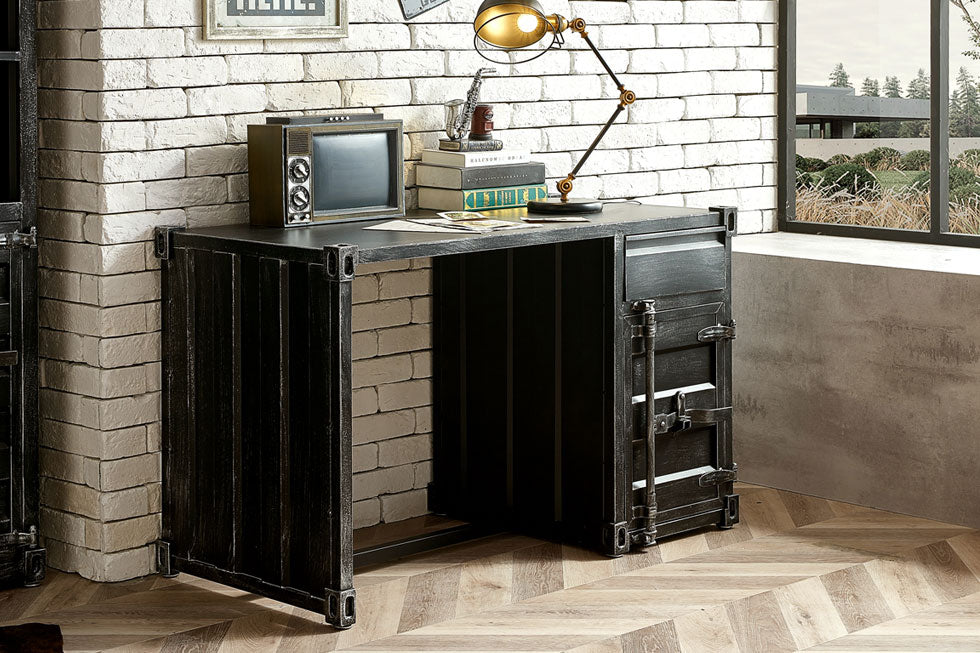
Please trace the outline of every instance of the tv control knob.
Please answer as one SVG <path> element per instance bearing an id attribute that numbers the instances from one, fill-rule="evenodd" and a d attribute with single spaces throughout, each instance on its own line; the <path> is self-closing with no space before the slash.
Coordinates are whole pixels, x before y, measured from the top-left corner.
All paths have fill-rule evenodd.
<path id="1" fill-rule="evenodd" d="M 289 198 L 290 208 L 295 211 L 301 211 L 307 208 L 310 202 L 310 193 L 305 187 L 295 187 L 290 193 Z"/>
<path id="2" fill-rule="evenodd" d="M 303 183 L 310 177 L 310 164 L 304 159 L 294 159 L 289 165 L 288 171 L 290 180 L 295 183 Z"/>

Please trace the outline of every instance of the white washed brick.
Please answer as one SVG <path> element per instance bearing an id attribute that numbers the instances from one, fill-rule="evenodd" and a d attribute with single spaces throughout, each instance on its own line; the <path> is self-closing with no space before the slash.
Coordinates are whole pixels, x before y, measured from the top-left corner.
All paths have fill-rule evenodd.
<path id="1" fill-rule="evenodd" d="M 684 50 L 685 70 L 690 71 L 729 70 L 736 68 L 738 63 L 737 48 L 710 47 L 712 48 L 693 48 Z"/>
<path id="2" fill-rule="evenodd" d="M 672 123 L 669 127 L 658 131 L 657 140 L 657 145 L 670 145 L 692 143 L 701 143 L 709 140 L 711 134 L 710 123 L 706 120 L 697 120 L 693 121 L 683 121 Z"/>
<path id="3" fill-rule="evenodd" d="M 200 25 L 202 21 L 201 10 L 201 3 L 193 2 L 176 2 L 172 0 L 144 0 L 144 10 L 145 26 L 150 27 L 162 27 L 191 26 Z"/>
<path id="4" fill-rule="evenodd" d="M 629 25 L 604 25 L 598 28 L 590 28 L 590 35 L 595 38 L 594 32 L 598 31 L 597 45 L 601 49 L 612 49 L 627 46 L 642 47 L 652 45 L 657 34 L 652 26 L 643 24 L 631 24 Z"/>
<path id="5" fill-rule="evenodd" d="M 199 56 L 256 53 L 263 52 L 263 41 L 251 40 L 203 40 L 201 26 L 185 27 L 185 43 L 186 55 L 194 57 Z"/>
<path id="6" fill-rule="evenodd" d="M 102 29 L 84 33 L 81 39 L 81 57 L 87 59 L 134 59 L 181 56 L 184 52 L 184 32 L 179 29 Z"/>
<path id="7" fill-rule="evenodd" d="M 180 150 L 161 150 L 159 151 L 93 153 L 80 153 L 81 171 L 85 178 L 96 182 L 113 183 L 131 181 L 182 177 L 185 173 L 184 158 Z"/>
<path id="8" fill-rule="evenodd" d="M 153 59 L 147 61 L 147 86 L 160 88 L 175 87 L 218 86 L 228 83 L 228 67 L 223 57 L 181 57 L 177 58 Z"/>
<path id="9" fill-rule="evenodd" d="M 760 44 L 760 35 L 758 26 L 754 24 L 727 24 L 725 25 L 712 25 L 709 27 L 710 33 L 710 44 L 713 46 L 755 46 Z"/>
<path id="10" fill-rule="evenodd" d="M 340 53 L 312 54 L 305 57 L 306 80 L 374 79 L 378 74 L 378 54 L 373 52 L 365 52 L 363 53 Z"/>
<path id="11" fill-rule="evenodd" d="M 741 47 L 737 49 L 737 68 L 744 69 L 775 70 L 776 66 L 776 52 L 774 48 L 770 47 Z"/>
<path id="12" fill-rule="evenodd" d="M 178 148 L 211 144 L 224 143 L 227 133 L 227 124 L 221 116 L 206 116 L 200 117 L 161 121 L 150 121 L 145 124 L 146 146 L 154 149 L 171 148 Z"/>
<path id="13" fill-rule="evenodd" d="M 692 47 L 705 47 L 710 45 L 709 29 L 706 25 L 681 24 L 673 25 L 656 25 L 656 44 L 660 47 L 679 47 L 683 48 Z"/>
<path id="14" fill-rule="evenodd" d="M 635 173 L 604 174 L 602 178 L 602 198 L 606 199 L 619 198 L 629 198 L 657 194 L 659 186 L 659 181 L 657 172 L 633 172 Z"/>
<path id="15" fill-rule="evenodd" d="M 735 116 L 737 109 L 737 104 L 735 95 L 706 95 L 686 98 L 683 118 L 692 119 L 726 117 Z"/>
<path id="16" fill-rule="evenodd" d="M 387 523 L 398 521 L 426 514 L 428 510 L 427 505 L 427 494 L 425 490 L 413 490 L 413 491 L 390 495 L 381 497 L 382 511 L 382 519 Z"/>
<path id="17" fill-rule="evenodd" d="M 747 164 L 745 165 L 737 165 L 713 167 L 709 169 L 711 177 L 711 187 L 719 189 L 724 188 L 736 188 L 758 186 L 763 184 L 763 167 L 759 164 Z"/>
<path id="18" fill-rule="evenodd" d="M 409 409 L 390 412 L 375 413 L 357 417 L 353 421 L 353 439 L 355 444 L 359 444 L 378 441 L 412 434 L 417 432 L 415 411 Z M 376 390 L 372 388 L 370 391 L 376 394 Z"/>
<path id="19" fill-rule="evenodd" d="M 683 71 L 685 67 L 685 61 L 684 50 L 678 49 L 658 48 L 660 49 L 649 49 L 635 50 L 630 53 L 629 73 L 654 73 Z"/>
<path id="20" fill-rule="evenodd" d="M 711 189 L 711 180 L 709 172 L 703 169 L 684 169 L 680 170 L 662 171 L 659 176 L 660 186 L 660 192 L 667 193 L 688 192 L 706 190 Z"/>
<path id="21" fill-rule="evenodd" d="M 742 22 L 767 23 L 774 23 L 776 19 L 776 4 L 775 0 L 739 0 L 740 14 L 740 19 Z"/>
<path id="22" fill-rule="evenodd" d="M 187 89 L 188 114 L 192 116 L 212 116 L 220 114 L 263 111 L 266 107 L 267 101 L 265 87 L 258 84 Z"/>
<path id="23" fill-rule="evenodd" d="M 412 100 L 412 88 L 410 80 L 352 80 L 339 82 L 344 106 L 365 107 L 409 104 Z"/>
<path id="24" fill-rule="evenodd" d="M 358 501 L 373 497 L 406 491 L 414 488 L 414 470 L 411 464 L 385 469 L 378 469 L 354 475 L 352 487 L 353 491 L 353 500 Z"/>
<path id="25" fill-rule="evenodd" d="M 631 169 L 638 171 L 654 171 L 675 168 L 680 168 L 684 166 L 684 151 L 681 145 L 640 148 L 630 150 L 631 164 Z"/>
<path id="26" fill-rule="evenodd" d="M 684 14 L 683 4 L 678 0 L 662 1 L 648 0 L 633 2 L 633 17 L 634 21 L 638 22 L 658 24 L 667 23 L 677 23 L 682 22 Z"/>
<path id="27" fill-rule="evenodd" d="M 301 81 L 304 77 L 304 67 L 303 56 L 296 54 L 285 54 L 279 55 L 263 54 L 261 55 L 227 55 L 226 60 L 228 67 L 228 79 L 230 83 L 282 82 L 291 81 Z"/>
<path id="28" fill-rule="evenodd" d="M 715 93 L 740 93 L 745 94 L 763 92 L 763 86 L 762 73 L 755 71 L 726 71 L 722 72 L 711 72 L 711 91 Z"/>
<path id="29" fill-rule="evenodd" d="M 710 120 L 711 134 L 711 141 L 718 141 L 755 140 L 760 139 L 761 125 L 759 118 L 719 118 Z"/>
<path id="30" fill-rule="evenodd" d="M 220 204 L 227 199 L 227 188 L 223 178 L 219 177 L 195 177 L 189 178 L 150 182 L 146 183 L 146 208 L 151 210 Z"/>
<path id="31" fill-rule="evenodd" d="M 142 90 L 112 91 L 101 93 L 87 93 L 83 99 L 83 108 L 86 118 L 90 120 L 128 120 L 178 118 L 187 116 L 187 99 L 182 89 L 146 89 Z"/>
<path id="32" fill-rule="evenodd" d="M 738 3 L 732 0 L 699 0 L 686 2 L 684 8 L 684 21 L 688 23 L 722 23 L 737 22 L 739 18 L 739 10 Z"/>
<path id="33" fill-rule="evenodd" d="M 712 91 L 712 73 L 704 72 L 685 72 L 683 73 L 663 74 L 658 76 L 658 94 L 662 97 L 679 97 L 692 95 L 707 94 Z"/>
<path id="34" fill-rule="evenodd" d="M 413 78 L 430 75 L 442 75 L 445 71 L 445 57 L 442 51 L 437 52 L 382 52 L 378 53 L 378 74 L 383 77 L 406 77 Z"/>
<path id="35" fill-rule="evenodd" d="M 340 85 L 336 82 L 328 81 L 326 82 L 314 82 L 271 84 L 267 86 L 268 110 L 276 111 L 329 109 L 340 106 L 342 101 Z"/>
<path id="36" fill-rule="evenodd" d="M 671 122 L 679 120 L 685 117 L 685 101 L 679 98 L 667 98 L 663 99 L 648 99 L 639 101 L 629 108 L 629 121 L 637 123 Z"/>

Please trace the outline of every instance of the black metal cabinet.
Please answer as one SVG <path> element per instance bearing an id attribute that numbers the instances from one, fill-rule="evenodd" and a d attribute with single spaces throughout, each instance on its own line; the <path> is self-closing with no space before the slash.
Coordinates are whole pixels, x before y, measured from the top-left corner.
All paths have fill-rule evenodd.
<path id="1" fill-rule="evenodd" d="M 734 335 L 730 303 L 730 257 L 734 209 L 698 210 L 618 204 L 586 224 L 557 224 L 538 229 L 470 235 L 375 231 L 348 224 L 284 230 L 240 226 L 157 231 L 157 254 L 164 259 L 164 520 L 159 562 L 163 573 L 186 571 L 324 613 L 332 625 L 349 628 L 356 620 L 353 568 L 453 541 L 466 533 L 501 528 L 585 543 L 613 556 L 653 543 L 658 537 L 709 525 L 731 527 L 738 519 L 731 437 L 730 340 Z M 434 479 L 429 491 L 431 510 L 475 525 L 436 536 L 430 533 L 370 551 L 354 551 L 351 512 L 350 291 L 358 263 L 434 256 Z"/>
<path id="2" fill-rule="evenodd" d="M 36 585 L 43 579 L 45 564 L 44 550 L 39 547 L 37 533 L 39 484 L 37 456 L 37 253 L 34 234 L 36 221 L 37 93 L 36 63 L 34 51 L 36 2 L 21 0 L 4 4 L 5 22 L 0 33 L 0 79 L 6 96 L 0 116 L 0 150 L 5 158 L 0 168 L 0 584 Z"/>

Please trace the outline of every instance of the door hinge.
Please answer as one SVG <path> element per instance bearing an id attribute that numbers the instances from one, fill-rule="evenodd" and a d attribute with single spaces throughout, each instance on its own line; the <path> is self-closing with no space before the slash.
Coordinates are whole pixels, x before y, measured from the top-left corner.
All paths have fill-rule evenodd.
<path id="1" fill-rule="evenodd" d="M 699 476 L 699 487 L 709 487 L 737 480 L 737 465 L 730 469 L 717 469 Z"/>
<path id="2" fill-rule="evenodd" d="M 10 231 L 4 234 L 0 234 L 0 249 L 16 249 L 20 247 L 27 249 L 32 249 L 37 247 L 37 227 L 31 227 L 30 231 L 26 233 L 19 231 Z"/>
<path id="3" fill-rule="evenodd" d="M 732 415 L 732 408 L 728 407 L 713 409 L 691 409 L 686 406 L 686 393 L 678 392 L 675 399 L 676 405 L 675 412 L 664 414 L 657 414 L 655 418 L 655 433 L 659 435 L 669 432 L 674 426 L 679 425 L 682 430 L 696 426 L 715 424 L 728 418 Z"/>
<path id="4" fill-rule="evenodd" d="M 732 319 L 728 325 L 719 324 L 702 329 L 698 334 L 698 340 L 703 343 L 714 342 L 725 340 L 732 340 L 736 339 L 736 323 Z"/>

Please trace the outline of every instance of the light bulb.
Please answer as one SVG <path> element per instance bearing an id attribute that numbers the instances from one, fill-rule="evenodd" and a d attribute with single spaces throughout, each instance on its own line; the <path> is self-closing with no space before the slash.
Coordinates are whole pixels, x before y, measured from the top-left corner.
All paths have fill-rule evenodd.
<path id="1" fill-rule="evenodd" d="M 531 33 L 538 29 L 539 19 L 537 16 L 530 14 L 522 14 L 517 21 L 517 26 L 522 32 Z"/>

